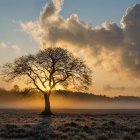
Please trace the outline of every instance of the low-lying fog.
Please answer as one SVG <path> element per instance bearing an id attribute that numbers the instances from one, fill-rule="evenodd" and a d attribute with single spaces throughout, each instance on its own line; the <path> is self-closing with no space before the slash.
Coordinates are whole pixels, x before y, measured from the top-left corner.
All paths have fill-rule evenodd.
<path id="1" fill-rule="evenodd" d="M 99 98 L 97 99 L 93 97 L 93 99 L 78 98 L 70 97 L 64 97 L 56 95 L 52 95 L 50 98 L 51 107 L 55 109 L 140 109 L 140 100 L 127 101 L 119 99 L 118 100 L 110 99 L 101 99 Z M 19 109 L 42 109 L 44 106 L 44 101 L 43 97 L 39 96 L 40 97 L 16 97 L 12 96 L 14 97 L 0 97 L 0 108 Z"/>

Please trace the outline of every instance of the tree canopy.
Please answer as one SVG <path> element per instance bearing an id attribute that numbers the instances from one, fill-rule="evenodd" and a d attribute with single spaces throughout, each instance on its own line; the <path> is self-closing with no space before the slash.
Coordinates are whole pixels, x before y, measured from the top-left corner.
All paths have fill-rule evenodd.
<path id="1" fill-rule="evenodd" d="M 79 89 L 77 90 L 87 89 L 90 84 L 91 86 L 92 80 L 92 73 L 90 69 L 88 68 L 83 60 L 77 57 L 76 57 L 66 49 L 64 49 L 59 47 L 55 47 L 53 48 L 49 48 L 42 50 L 40 50 L 37 54 L 33 55 L 28 55 L 22 56 L 16 59 L 14 62 L 5 64 L 3 67 L 3 73 L 8 81 L 10 80 L 14 80 L 16 78 L 26 79 L 30 81 L 34 87 L 35 88 L 45 95 L 47 94 L 48 96 L 50 95 L 52 90 L 54 90 L 59 86 L 72 89 Z"/>

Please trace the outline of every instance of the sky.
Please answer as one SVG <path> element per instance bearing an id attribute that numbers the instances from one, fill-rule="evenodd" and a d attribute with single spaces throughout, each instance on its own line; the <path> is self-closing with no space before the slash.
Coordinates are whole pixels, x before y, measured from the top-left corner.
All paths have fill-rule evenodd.
<path id="1" fill-rule="evenodd" d="M 104 0 L 63 0 L 65 1 L 59 0 L 19 0 L 0 0 L 0 67 L 6 62 L 12 61 L 16 58 L 25 54 L 36 53 L 39 49 L 53 45 L 58 45 L 68 49 L 74 53 L 78 51 L 77 56 L 83 56 L 87 63 L 93 70 L 93 86 L 88 90 L 97 94 L 104 94 L 108 96 L 126 95 L 133 96 L 140 96 L 140 76 L 139 72 L 140 68 L 140 44 L 138 36 L 140 35 L 140 0 Z M 3 82 L 1 77 L 1 87 L 7 87 L 7 85 Z M 8 84 L 9 88 L 11 84 Z"/>

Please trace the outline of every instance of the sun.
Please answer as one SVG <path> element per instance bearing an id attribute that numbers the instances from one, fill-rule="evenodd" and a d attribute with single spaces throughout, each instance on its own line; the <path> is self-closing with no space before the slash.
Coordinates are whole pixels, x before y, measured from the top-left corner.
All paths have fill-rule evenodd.
<path id="1" fill-rule="evenodd" d="M 50 87 L 48 85 L 46 88 L 47 91 L 50 91 Z"/>

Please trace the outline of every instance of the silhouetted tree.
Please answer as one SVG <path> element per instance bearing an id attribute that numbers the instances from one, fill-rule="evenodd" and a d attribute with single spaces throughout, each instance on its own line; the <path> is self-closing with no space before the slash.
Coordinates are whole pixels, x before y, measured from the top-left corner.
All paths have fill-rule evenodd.
<path id="1" fill-rule="evenodd" d="M 43 50 L 39 51 L 36 55 L 26 55 L 21 57 L 17 59 L 12 63 L 8 63 L 3 66 L 3 73 L 8 81 L 20 77 L 24 78 L 24 81 L 26 78 L 22 76 L 25 76 L 33 83 L 34 87 L 42 93 L 44 97 L 45 101 L 45 108 L 42 114 L 47 115 L 51 115 L 50 104 L 49 98 L 52 91 L 53 90 L 59 85 L 63 86 L 66 85 L 70 87 L 71 88 L 81 89 L 86 89 L 90 85 L 92 80 L 91 75 L 91 71 L 86 65 L 84 61 L 79 58 L 76 57 L 66 49 L 60 48 L 54 47 L 56 48 L 50 48 Z"/>

